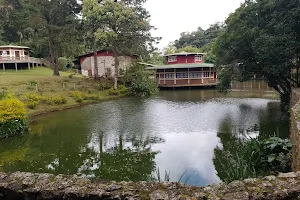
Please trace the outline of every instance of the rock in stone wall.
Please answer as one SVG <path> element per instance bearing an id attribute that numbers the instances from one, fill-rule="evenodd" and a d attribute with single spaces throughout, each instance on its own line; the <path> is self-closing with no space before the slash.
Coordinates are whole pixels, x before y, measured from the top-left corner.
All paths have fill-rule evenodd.
<path id="1" fill-rule="evenodd" d="M 26 173 L 19 172 L 8 174 L 0 172 L 0 199 L 9 200 L 53 200 L 62 199 L 77 200 L 81 199 L 118 200 L 196 200 L 209 200 L 207 199 L 218 200 L 284 200 L 299 199 L 300 191 L 300 173 L 293 173 L 281 174 L 277 177 L 273 176 L 266 177 L 262 179 L 247 179 L 243 181 L 235 181 L 227 185 L 222 184 L 199 188 L 195 187 L 190 187 L 177 183 L 155 183 L 141 182 L 137 183 L 129 182 L 94 182 L 85 178 L 74 176 L 44 174 Z"/>
<path id="2" fill-rule="evenodd" d="M 290 128 L 291 134 L 290 133 L 291 140 L 293 144 L 292 154 L 293 156 L 292 161 L 293 159 L 292 166 L 293 171 L 300 171 L 300 90 L 298 89 L 294 89 L 292 93 L 291 104 L 290 122 L 291 124 Z"/>

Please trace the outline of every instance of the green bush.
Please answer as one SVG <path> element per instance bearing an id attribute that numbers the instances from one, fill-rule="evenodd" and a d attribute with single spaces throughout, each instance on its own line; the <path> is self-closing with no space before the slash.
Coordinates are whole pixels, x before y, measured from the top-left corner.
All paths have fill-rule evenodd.
<path id="1" fill-rule="evenodd" d="M 17 99 L 9 95 L 7 95 L 7 97 L 1 100 L 0 101 L 0 139 L 9 137 L 14 135 L 23 134 L 27 132 L 28 130 L 28 125 L 26 115 L 26 109 L 25 104 L 20 101 Z"/>
<path id="2" fill-rule="evenodd" d="M 72 92 L 71 93 L 72 97 L 74 98 L 77 103 L 82 103 L 84 99 L 83 93 L 79 91 L 74 91 Z"/>
<path id="3" fill-rule="evenodd" d="M 158 88 L 157 81 L 154 77 L 151 77 L 151 72 L 147 71 L 143 65 L 140 65 L 136 63 L 134 63 L 126 72 L 123 78 L 125 83 L 129 83 L 131 87 L 130 88 L 133 95 L 138 96 L 149 96 L 157 93 L 158 92 Z"/>
<path id="4" fill-rule="evenodd" d="M 113 89 L 115 88 L 110 88 L 108 92 L 109 95 L 112 96 L 116 96 L 120 94 L 120 91 L 118 90 Z"/>
<path id="5" fill-rule="evenodd" d="M 84 101 L 85 100 L 99 100 L 99 96 L 95 94 L 83 94 Z"/>
<path id="6" fill-rule="evenodd" d="M 27 107 L 31 109 L 35 109 L 39 103 L 38 101 L 31 100 L 27 102 Z"/>
<path id="7" fill-rule="evenodd" d="M 222 149 L 218 148 L 215 149 L 215 153 L 214 162 L 218 175 L 223 181 L 227 183 L 231 182 L 235 180 L 242 180 L 248 178 L 262 177 L 269 175 L 276 175 L 280 172 L 289 172 L 291 169 L 291 150 L 292 146 L 291 142 L 287 139 L 283 139 L 276 137 L 270 137 L 272 138 L 264 139 L 260 140 L 255 138 L 244 141 L 237 141 L 231 144 L 232 147 L 227 147 Z"/>
<path id="8" fill-rule="evenodd" d="M 63 57 L 59 57 L 57 61 L 57 64 L 60 71 L 66 71 L 66 69 L 67 71 L 66 66 L 68 62 L 67 58 Z"/>
<path id="9" fill-rule="evenodd" d="M 113 84 L 109 82 L 101 82 L 101 83 L 94 85 L 94 89 L 95 88 L 101 91 L 109 89 L 113 86 Z"/>

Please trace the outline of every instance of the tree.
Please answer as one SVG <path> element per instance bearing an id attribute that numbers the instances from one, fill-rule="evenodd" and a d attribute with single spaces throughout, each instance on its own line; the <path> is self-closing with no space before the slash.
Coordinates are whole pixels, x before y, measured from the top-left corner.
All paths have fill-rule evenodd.
<path id="1" fill-rule="evenodd" d="M 90 25 L 90 30 L 88 33 L 100 49 L 108 49 L 112 51 L 114 55 L 115 67 L 115 74 L 114 78 L 115 82 L 115 89 L 117 89 L 117 85 L 119 72 L 119 61 L 118 57 L 124 55 L 134 55 L 132 54 L 144 55 L 154 48 L 152 45 L 158 39 L 151 36 L 150 31 L 153 27 L 149 23 L 150 16 L 146 9 L 142 7 L 145 0 L 125 0 L 116 2 L 112 0 L 104 0 L 98 3 L 98 0 L 84 0 L 83 5 L 83 14 L 84 22 L 88 25 Z"/>
<path id="2" fill-rule="evenodd" d="M 214 48 L 214 52 L 217 57 L 218 64 L 225 68 L 224 73 L 230 71 L 230 79 L 236 78 L 240 81 L 245 81 L 255 74 L 260 74 L 266 79 L 267 83 L 277 91 L 280 95 L 283 105 L 288 105 L 290 100 L 291 88 L 291 83 L 295 81 L 291 77 L 291 69 L 299 62 L 300 38 L 300 9 L 298 0 L 292 0 L 288 1 L 282 0 L 248 0 L 238 9 L 226 19 L 226 27 L 224 31 L 218 38 Z M 227 88 L 231 85 L 226 80 Z"/>
<path id="3" fill-rule="evenodd" d="M 190 33 L 188 32 L 183 32 L 178 40 L 175 40 L 174 45 L 177 49 L 183 48 L 188 46 L 192 46 L 201 49 L 206 52 L 210 50 L 211 45 L 220 33 L 223 30 L 224 26 L 222 23 L 218 22 L 217 23 L 210 25 L 210 26 L 207 30 L 203 30 L 200 26 L 196 31 Z"/>
<path id="4" fill-rule="evenodd" d="M 80 20 L 78 16 L 81 10 L 80 4 L 75 0 L 31 0 L 27 1 L 21 0 L 0 0 L 0 26 L 1 24 L 0 33 L 4 43 L 14 43 L 20 45 L 26 45 L 31 47 L 33 56 L 46 57 L 50 55 L 51 61 L 53 65 L 54 75 L 59 75 L 57 64 L 57 58 L 61 56 L 70 57 L 82 51 L 82 48 L 80 44 L 80 34 L 78 33 L 80 29 Z"/>
<path id="5" fill-rule="evenodd" d="M 81 7 L 76 0 L 54 0 L 50 1 L 46 0 L 33 0 L 32 6 L 33 4 L 37 10 L 39 20 L 40 24 L 39 23 L 40 27 L 35 27 L 39 34 L 44 37 L 47 41 L 50 54 L 51 62 L 53 65 L 53 75 L 58 76 L 59 74 L 57 62 L 58 57 L 60 57 L 66 49 L 65 48 L 67 44 L 72 44 L 77 43 L 76 36 L 78 25 L 79 19 L 78 21 L 77 14 L 81 11 Z"/>

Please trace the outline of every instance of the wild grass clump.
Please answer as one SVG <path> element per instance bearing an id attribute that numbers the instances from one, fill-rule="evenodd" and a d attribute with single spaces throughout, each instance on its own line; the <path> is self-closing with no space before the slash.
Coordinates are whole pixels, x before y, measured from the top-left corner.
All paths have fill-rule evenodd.
<path id="1" fill-rule="evenodd" d="M 276 175 L 280 172 L 287 172 L 291 171 L 291 151 L 292 145 L 289 139 L 282 139 L 278 137 L 272 137 L 267 139 L 251 138 L 244 141 L 239 140 L 231 147 L 216 148 L 215 151 L 214 163 L 217 171 L 218 176 L 225 182 L 227 183 L 231 182 L 235 180 L 242 180 L 248 178 L 252 178 L 261 177 L 269 175 Z"/>
<path id="2" fill-rule="evenodd" d="M 25 104 L 20 101 L 12 96 L 8 94 L 5 97 L 1 95 L 0 104 L 0 139 L 1 139 L 28 132 L 28 125 L 27 121 L 26 114 Z"/>
<path id="3" fill-rule="evenodd" d="M 102 82 L 98 84 L 96 84 L 95 83 L 94 88 L 100 91 L 111 89 L 110 88 L 114 85 L 110 82 Z"/>
<path id="4" fill-rule="evenodd" d="M 78 91 L 75 91 L 71 92 L 72 97 L 74 98 L 77 103 L 81 103 L 85 100 L 88 100 L 95 101 L 99 100 L 99 95 L 95 94 L 89 94 Z"/>
<path id="5" fill-rule="evenodd" d="M 27 89 L 30 90 L 34 90 L 36 88 L 37 82 L 35 81 L 28 81 Z"/>
<path id="6" fill-rule="evenodd" d="M 123 85 L 119 85 L 117 90 L 116 91 L 113 87 L 109 89 L 108 94 L 111 96 L 117 96 L 121 94 L 125 94 L 128 93 L 129 90 Z"/>
<path id="7" fill-rule="evenodd" d="M 35 109 L 41 102 L 41 104 L 52 105 L 57 105 L 66 104 L 67 102 L 67 101 L 66 97 L 62 96 L 63 95 L 57 96 L 42 96 L 36 93 L 28 93 L 24 96 L 26 96 L 26 103 L 27 107 L 31 109 Z"/>

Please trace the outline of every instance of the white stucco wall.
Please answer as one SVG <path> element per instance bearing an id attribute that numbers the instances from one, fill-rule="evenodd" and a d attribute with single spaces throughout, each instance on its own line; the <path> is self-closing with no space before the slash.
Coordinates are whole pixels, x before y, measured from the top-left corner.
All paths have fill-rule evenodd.
<path id="1" fill-rule="evenodd" d="M 97 60 L 98 62 L 98 73 L 99 77 L 114 77 L 115 75 L 115 68 L 114 64 L 115 64 L 113 56 L 98 56 Z M 90 57 L 88 57 L 81 63 L 82 73 L 84 76 L 88 76 L 88 70 L 90 70 L 92 71 L 92 75 L 94 75 L 94 57 L 92 56 Z M 132 61 L 131 57 L 127 56 L 120 56 L 119 59 L 119 69 L 121 69 L 126 70 L 130 65 Z"/>

